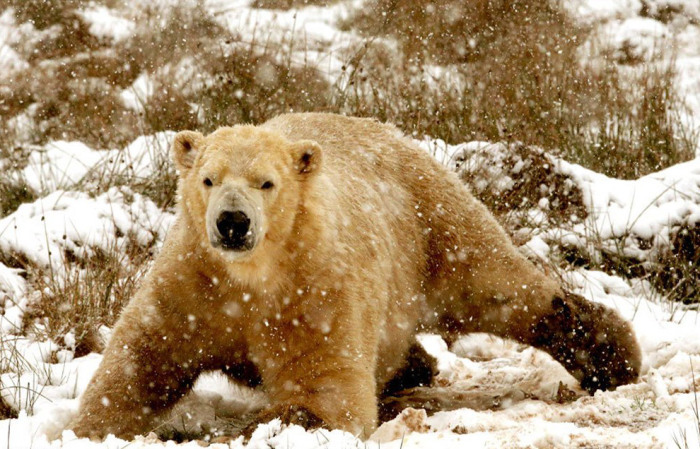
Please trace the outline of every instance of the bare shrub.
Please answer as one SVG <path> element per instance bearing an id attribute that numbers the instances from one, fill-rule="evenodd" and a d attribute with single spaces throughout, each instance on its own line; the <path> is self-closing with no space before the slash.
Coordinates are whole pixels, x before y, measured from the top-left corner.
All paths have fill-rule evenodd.
<path id="1" fill-rule="evenodd" d="M 514 230 L 525 227 L 541 227 L 564 226 L 579 222 L 587 216 L 587 212 L 581 191 L 573 180 L 557 171 L 555 165 L 549 156 L 540 148 L 519 144 L 509 145 L 484 145 L 477 149 L 457 155 L 455 164 L 461 179 L 470 185 L 472 191 L 500 220 Z M 541 217 L 543 222 L 531 223 L 529 213 L 535 209 Z"/>
<path id="2" fill-rule="evenodd" d="M 67 16 L 71 15 L 74 9 L 80 5 L 81 0 L 3 0 L 0 4 L 0 9 L 13 8 L 15 18 L 18 23 L 30 22 L 39 30 L 45 29 L 53 25 L 60 24 Z"/>
<path id="3" fill-rule="evenodd" d="M 0 182 L 0 218 L 1 218 L 13 212 L 23 203 L 32 201 L 36 199 L 34 192 L 27 185 L 23 180 L 1 179 Z"/>
<path id="4" fill-rule="evenodd" d="M 268 47 L 256 51 L 253 43 L 248 49 L 225 51 L 207 59 L 205 65 L 210 68 L 210 73 L 214 81 L 199 92 L 199 101 L 204 118 L 204 128 L 210 130 L 220 126 L 242 123 L 260 123 L 281 113 L 288 112 L 318 111 L 326 109 L 330 92 L 328 83 L 314 67 L 308 65 L 297 66 L 288 59 L 281 56 L 276 49 Z"/>
<path id="5" fill-rule="evenodd" d="M 691 225 L 686 224 L 675 229 L 671 236 L 669 248 L 660 255 L 653 270 L 649 274 L 649 280 L 656 289 L 664 293 L 667 299 L 674 301 L 679 301 L 687 304 L 694 303 L 700 303 L 700 262 L 700 228 L 699 224 Z"/>
<path id="6" fill-rule="evenodd" d="M 18 413 L 7 404 L 4 399 L 0 395 L 0 419 L 5 420 L 5 419 L 16 418 L 18 417 Z"/>
<path id="7" fill-rule="evenodd" d="M 28 186 L 23 178 L 19 173 L 19 169 L 25 165 L 28 154 L 22 147 L 16 145 L 16 138 L 9 129 L 6 129 L 6 125 L 0 125 L 0 169 L 5 173 L 0 179 L 0 219 L 14 211 L 23 203 L 35 200 L 35 194 Z"/>
<path id="8" fill-rule="evenodd" d="M 132 38 L 124 41 L 114 46 L 119 60 L 129 65 L 135 73 L 149 72 L 153 73 L 164 66 L 178 61 L 186 56 L 194 57 L 208 49 L 204 45 L 216 39 L 224 40 L 229 33 L 216 22 L 205 8 L 200 5 L 188 6 L 183 5 L 163 11 L 156 6 L 145 9 Z"/>

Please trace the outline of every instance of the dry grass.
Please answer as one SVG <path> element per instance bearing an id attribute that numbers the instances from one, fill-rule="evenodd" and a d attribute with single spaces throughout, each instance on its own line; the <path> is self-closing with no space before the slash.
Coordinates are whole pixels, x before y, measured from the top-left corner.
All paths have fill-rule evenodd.
<path id="1" fill-rule="evenodd" d="M 15 18 L 18 23 L 23 23 L 28 22 L 38 29 L 42 30 L 61 23 L 68 17 L 72 15 L 74 10 L 83 3 L 88 3 L 78 0 L 2 0 L 0 3 L 0 10 L 4 10 L 8 8 L 13 8 Z"/>
<path id="2" fill-rule="evenodd" d="M 27 186 L 25 182 L 21 180 L 17 181 L 10 179 L 0 179 L 0 218 L 4 217 L 15 211 L 22 203 L 30 202 L 36 199 L 35 195 L 31 189 Z"/>
<path id="3" fill-rule="evenodd" d="M 619 237 L 604 240 L 596 232 L 583 236 L 587 244 L 585 248 L 559 244 L 558 249 L 563 261 L 572 266 L 593 270 L 599 270 L 615 276 L 620 276 L 627 279 L 638 279 L 648 281 L 653 290 L 648 293 L 651 300 L 661 298 L 673 303 L 696 304 L 700 302 L 700 280 L 697 275 L 700 265 L 700 252 L 697 248 L 700 243 L 700 228 L 694 225 L 682 224 L 671 230 L 669 247 L 655 248 L 652 239 L 646 240 L 631 234 L 626 234 Z M 630 244 L 631 239 L 640 250 L 647 252 L 648 260 L 640 260 L 633 256 L 625 254 L 624 248 Z"/>
<path id="4" fill-rule="evenodd" d="M 251 7 L 257 8 L 287 10 L 295 8 L 302 8 L 308 6 L 328 6 L 335 3 L 339 0 L 253 0 Z"/>
<path id="5" fill-rule="evenodd" d="M 497 66 L 509 63 L 508 58 L 522 52 L 529 56 L 535 56 L 535 52 L 545 52 L 560 45 L 576 45 L 576 38 L 580 33 L 575 25 L 562 12 L 547 1 L 531 0 L 475 0 L 467 2 L 452 0 L 440 0 L 427 4 L 405 0 L 372 0 L 358 12 L 345 26 L 363 31 L 371 35 L 375 33 L 392 36 L 400 42 L 404 54 L 410 60 L 441 64 L 449 64 L 479 62 L 483 63 L 494 57 L 493 63 Z M 566 35 L 571 42 L 564 42 L 559 38 Z"/>
<path id="6" fill-rule="evenodd" d="M 101 252 L 87 260 L 81 259 L 70 253 L 65 253 L 66 269 L 61 273 L 46 272 L 45 269 L 29 268 L 29 278 L 39 295 L 38 299 L 24 315 L 25 332 L 43 338 L 50 338 L 59 343 L 67 333 L 73 332 L 75 336 L 75 352 L 76 356 L 102 350 L 97 330 L 103 325 L 110 326 L 114 324 L 122 308 L 133 295 L 140 279 L 144 273 L 148 261 L 152 256 L 150 249 L 142 247 L 127 238 L 124 244 L 115 246 L 106 252 Z"/>
<path id="7" fill-rule="evenodd" d="M 0 159 L 0 169 L 4 174 L 0 179 L 0 219 L 14 211 L 23 203 L 33 201 L 35 198 L 33 191 L 29 188 L 19 172 L 26 162 L 28 154 L 22 147 L 15 147 L 13 137 L 11 132 L 0 125 Z"/>
<path id="8" fill-rule="evenodd" d="M 362 30 L 369 36 L 391 36 L 398 40 L 404 52 L 404 58 L 397 62 L 371 51 L 359 52 L 358 69 L 349 75 L 342 106 L 353 113 L 376 116 L 399 123 L 404 129 L 419 135 L 439 136 L 451 142 L 470 140 L 519 141 L 561 152 L 564 157 L 611 176 L 633 178 L 690 158 L 697 138 L 686 133 L 674 112 L 683 108 L 682 100 L 672 89 L 676 75 L 671 64 L 659 68 L 652 64 L 640 66 L 637 81 L 630 84 L 612 61 L 597 65 L 579 63 L 579 48 L 590 31 L 579 27 L 550 3 L 531 0 L 481 0 L 473 2 L 442 0 L 429 7 L 411 2 L 396 0 L 373 0 L 370 8 L 358 12 L 345 26 Z M 429 78 L 430 64 L 450 64 L 458 83 Z"/>
<path id="9" fill-rule="evenodd" d="M 315 68 L 308 66 L 297 67 L 286 60 L 279 51 L 267 46 L 260 55 L 255 52 L 252 44 L 249 50 L 221 54 L 207 62 L 216 81 L 201 91 L 201 104 L 204 117 L 203 129 L 212 130 L 220 126 L 236 123 L 260 123 L 281 113 L 294 111 L 298 112 L 314 110 L 318 111 L 326 109 L 330 87 Z"/>

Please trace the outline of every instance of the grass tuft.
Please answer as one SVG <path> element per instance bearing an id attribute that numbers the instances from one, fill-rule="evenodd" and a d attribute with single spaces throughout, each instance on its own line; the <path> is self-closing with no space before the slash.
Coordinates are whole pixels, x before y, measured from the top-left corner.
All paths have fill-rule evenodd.
<path id="1" fill-rule="evenodd" d="M 102 349 L 98 331 L 101 326 L 113 326 L 122 308 L 133 295 L 152 255 L 150 248 L 144 248 L 127 238 L 122 244 L 116 244 L 107 252 L 99 252 L 85 261 L 68 252 L 65 255 L 66 263 L 64 272 L 47 274 L 44 270 L 29 269 L 29 278 L 39 295 L 38 299 L 30 306 L 24 316 L 25 331 L 40 338 L 49 338 L 59 343 L 71 331 L 75 337 L 75 355 L 79 356 Z"/>

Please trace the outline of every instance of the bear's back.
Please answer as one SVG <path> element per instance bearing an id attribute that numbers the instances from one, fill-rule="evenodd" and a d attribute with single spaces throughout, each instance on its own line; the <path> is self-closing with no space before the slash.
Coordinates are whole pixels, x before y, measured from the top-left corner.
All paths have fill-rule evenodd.
<path id="1" fill-rule="evenodd" d="M 262 127 L 277 132 L 292 141 L 307 139 L 315 141 L 321 146 L 323 153 L 322 171 L 337 180 L 346 179 L 352 182 L 354 174 L 365 183 L 372 184 L 376 182 L 394 189 L 404 188 L 411 192 L 411 196 L 422 196 L 426 192 L 416 192 L 415 187 L 424 188 L 423 183 L 415 181 L 440 182 L 448 172 L 425 152 L 420 149 L 400 132 L 395 126 L 382 123 L 374 119 L 349 117 L 325 113 L 293 113 L 278 116 L 263 124 Z"/>

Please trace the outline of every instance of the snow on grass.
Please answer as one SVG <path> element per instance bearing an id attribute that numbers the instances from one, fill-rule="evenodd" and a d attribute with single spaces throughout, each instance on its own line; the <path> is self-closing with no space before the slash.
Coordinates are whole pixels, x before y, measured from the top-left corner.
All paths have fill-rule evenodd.
<path id="1" fill-rule="evenodd" d="M 132 85 L 120 92 L 120 98 L 124 106 L 135 111 L 140 112 L 144 112 L 144 106 L 153 95 L 155 92 L 155 86 L 150 76 L 147 73 L 143 73 L 136 78 Z"/>
<path id="2" fill-rule="evenodd" d="M 580 191 L 587 215 L 584 220 L 568 229 L 556 228 L 536 231 L 528 245 L 528 251 L 547 260 L 548 247 L 544 242 L 559 242 L 584 249 L 594 244 L 642 262 L 654 261 L 659 254 L 669 250 L 672 234 L 682 227 L 692 228 L 700 223 L 700 157 L 633 180 L 615 179 L 566 161 L 549 154 L 543 154 L 556 172 L 569 178 L 572 185 Z M 511 167 L 503 162 L 510 154 L 508 146 L 502 143 L 472 142 L 456 145 L 449 145 L 440 140 L 426 139 L 417 143 L 451 169 L 468 172 L 470 181 L 474 189 L 479 192 L 489 189 L 495 193 L 504 192 L 511 189 L 524 166 L 525 160 Z"/>
<path id="3" fill-rule="evenodd" d="M 212 11 L 217 22 L 237 36 L 246 36 L 240 44 L 246 50 L 251 42 L 257 42 L 261 50 L 269 46 L 271 42 L 284 42 L 289 44 L 291 53 L 282 55 L 296 65 L 304 67 L 308 62 L 320 69 L 332 84 L 343 74 L 344 59 L 347 55 L 349 49 L 354 48 L 363 42 L 362 38 L 355 33 L 338 30 L 337 21 L 348 16 L 353 7 L 362 3 L 358 0 L 341 1 L 326 7 L 312 6 L 284 11 L 251 8 L 248 0 L 229 1 L 225 0 L 209 0 L 205 3 L 207 8 Z"/>
<path id="4" fill-rule="evenodd" d="M 602 22 L 608 20 L 619 19 L 636 16 L 641 9 L 642 5 L 641 0 L 586 0 L 582 1 L 574 0 L 565 0 L 562 4 L 569 11 L 583 20 L 588 23 Z"/>
<path id="5" fill-rule="evenodd" d="M 63 266 L 67 251 L 81 258 L 93 256 L 96 249 L 106 252 L 126 238 L 135 238 L 139 244 L 146 246 L 155 240 L 162 240 L 172 220 L 172 215 L 159 209 L 152 201 L 125 188 L 114 187 L 94 198 L 83 192 L 58 190 L 32 203 L 24 203 L 12 214 L 0 220 L 0 248 L 5 254 L 19 253 L 38 266 L 51 267 L 55 270 Z"/>
<path id="6" fill-rule="evenodd" d="M 28 68 L 29 64 L 12 48 L 18 33 L 12 11 L 9 8 L 0 14 L 0 67 L 3 67 L 3 72 L 0 76 L 1 77 L 13 72 Z"/>
<path id="7" fill-rule="evenodd" d="M 623 60 L 627 58 L 646 61 L 652 60 L 659 52 L 671 33 L 666 25 L 654 19 L 639 17 L 632 17 L 621 21 L 610 22 L 604 25 L 600 30 L 597 38 L 614 49 L 613 57 L 618 60 Z"/>
<path id="8" fill-rule="evenodd" d="M 56 190 L 76 187 L 90 175 L 100 177 L 99 181 L 103 183 L 111 177 L 120 177 L 125 181 L 133 182 L 154 176 L 154 171 L 160 168 L 159 162 L 168 157 L 169 145 L 174 133 L 164 132 L 149 136 L 142 136 L 136 139 L 124 149 L 103 151 L 95 150 L 80 142 L 54 141 L 32 152 L 22 174 L 28 185 L 37 193 L 48 193 Z"/>
<path id="9" fill-rule="evenodd" d="M 692 133 L 700 134 L 700 44 L 700 2 L 695 0 L 602 0 L 568 1 L 562 2 L 565 8 L 582 22 L 595 27 L 596 31 L 591 39 L 596 43 L 591 45 L 592 56 L 602 50 L 608 51 L 620 61 L 630 57 L 644 64 L 652 63 L 661 52 L 671 60 L 665 61 L 673 63 L 678 74 L 676 84 L 676 88 L 684 100 L 687 110 L 673 111 L 679 114 L 684 127 Z M 695 150 L 696 156 L 700 158 L 700 140 Z M 633 73 L 640 65 L 629 67 Z M 670 51 L 662 52 L 662 48 Z"/>
<path id="10" fill-rule="evenodd" d="M 90 170 L 94 166 L 103 158 L 103 154 L 93 150 L 80 142 L 55 141 L 47 145 L 44 150 L 33 151 L 29 158 L 27 167 L 22 172 L 28 186 L 36 192 L 51 192 L 57 189 L 71 187 L 78 183 Z"/>
<path id="11" fill-rule="evenodd" d="M 653 252 L 668 249 L 672 230 L 684 225 L 692 228 L 700 223 L 700 159 L 695 159 L 643 177 L 637 180 L 621 180 L 610 178 L 577 165 L 560 160 L 557 165 L 560 172 L 572 178 L 583 192 L 583 199 L 589 214 L 585 222 L 574 227 L 574 232 L 570 237 L 575 245 L 586 245 L 580 235 L 602 241 L 625 238 L 624 255 L 643 261 L 649 260 L 649 248 L 641 249 L 639 239 L 651 241 Z"/>
<path id="12" fill-rule="evenodd" d="M 80 16 L 89 24 L 89 32 L 98 38 L 111 40 L 114 44 L 128 39 L 134 32 L 136 25 L 134 21 L 116 15 L 114 11 L 101 5 L 91 5 L 90 8 L 83 10 L 79 12 Z"/>

